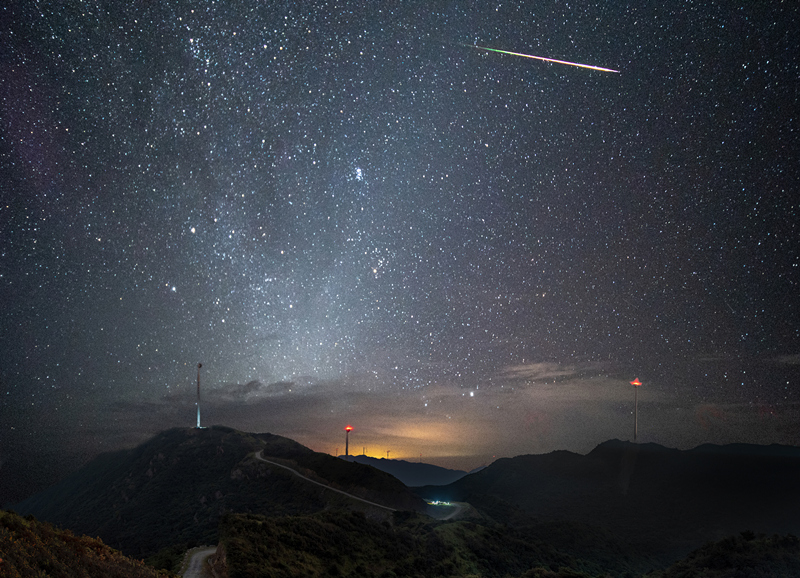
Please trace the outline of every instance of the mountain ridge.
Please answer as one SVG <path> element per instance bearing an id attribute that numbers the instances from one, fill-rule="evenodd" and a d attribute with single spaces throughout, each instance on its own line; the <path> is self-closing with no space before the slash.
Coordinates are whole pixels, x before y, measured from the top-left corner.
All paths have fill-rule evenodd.
<path id="1" fill-rule="evenodd" d="M 705 445 L 691 450 L 679 450 L 658 445 L 607 440 L 585 455 L 562 451 L 500 459 L 481 471 L 446 486 L 415 488 L 419 496 L 468 502 L 483 514 L 497 522 L 520 526 L 536 521 L 561 520 L 603 527 L 624 539 L 634 541 L 668 559 L 679 557 L 708 541 L 748 529 L 766 533 L 797 533 L 800 529 L 800 498 L 795 490 L 800 486 L 800 448 L 773 445 L 733 444 L 726 446 Z"/>
<path id="2" fill-rule="evenodd" d="M 229 513 L 272 517 L 307 516 L 330 510 L 351 510 L 391 525 L 404 518 L 397 513 L 357 501 L 366 500 L 396 510 L 425 511 L 424 498 L 467 502 L 481 515 L 473 521 L 492 528 L 517 528 L 541 540 L 552 540 L 557 548 L 570 551 L 578 533 L 607 544 L 627 544 L 645 558 L 670 563 L 708 542 L 746 530 L 769 533 L 800 533 L 800 497 L 795 495 L 800 482 L 800 449 L 792 446 L 739 444 L 720 446 L 708 444 L 687 450 L 616 440 L 605 441 L 584 455 L 564 450 L 499 459 L 480 471 L 466 475 L 449 484 L 410 489 L 394 476 L 367 465 L 315 452 L 290 439 L 267 433 L 254 434 L 218 426 L 206 429 L 176 428 L 160 433 L 134 449 L 103 454 L 56 485 L 17 505 L 16 510 L 84 534 L 99 536 L 111 546 L 136 557 L 151 556 L 163 548 L 217 542 L 220 520 Z M 596 556 L 587 550 L 575 554 L 587 560 Z M 280 467 L 256 459 L 261 452 Z M 328 487 L 355 495 L 355 499 L 330 491 Z M 283 465 L 310 479 L 305 480 L 283 469 Z"/>
<path id="3" fill-rule="evenodd" d="M 368 465 L 392 475 L 409 487 L 413 487 L 429 485 L 445 485 L 456 481 L 470 473 L 462 470 L 454 470 L 426 463 L 403 460 L 380 458 L 375 458 L 363 455 L 339 456 L 339 458 Z"/>
<path id="4" fill-rule="evenodd" d="M 101 455 L 54 486 L 16 505 L 16 510 L 84 534 L 100 536 L 110 545 L 130 555 L 147 556 L 170 544 L 181 543 L 190 544 L 215 541 L 219 518 L 226 512 L 258 513 L 268 515 L 293 515 L 313 513 L 331 506 L 364 510 L 369 506 L 310 483 L 282 469 L 256 459 L 255 454 L 259 451 L 335 488 L 342 489 L 372 502 L 383 503 L 394 509 L 422 510 L 426 505 L 394 477 L 364 465 L 346 463 L 332 456 L 315 452 L 290 439 L 272 434 L 251 434 L 220 426 L 205 429 L 175 428 L 161 432 L 136 448 Z"/>

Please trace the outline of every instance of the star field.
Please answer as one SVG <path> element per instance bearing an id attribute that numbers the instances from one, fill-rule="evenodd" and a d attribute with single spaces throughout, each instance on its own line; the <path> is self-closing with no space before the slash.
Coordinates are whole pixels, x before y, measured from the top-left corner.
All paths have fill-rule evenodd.
<path id="1" fill-rule="evenodd" d="M 114 403 L 146 404 L 190 394 L 196 363 L 202 361 L 212 391 L 257 382 L 251 391 L 290 397 L 306 390 L 334 398 L 355 391 L 398 395 L 412 412 L 430 412 L 428 392 L 449 387 L 481 404 L 479 391 L 536 387 L 534 378 L 509 378 L 509 369 L 554 364 L 579 379 L 601 376 L 627 383 L 640 372 L 671 410 L 684 401 L 796 408 L 800 343 L 798 218 L 798 13 L 789 3 L 737 6 L 721 3 L 568 6 L 556 3 L 294 3 L 201 1 L 159 3 L 15 3 L 2 9 L 0 242 L 3 428 L 9 435 L 5 456 L 39 444 L 43 419 L 64 430 L 104 427 Z M 476 50 L 471 44 L 607 67 L 621 72 L 611 74 Z M 537 408 L 526 423 L 560 419 Z M 719 439 L 752 439 L 745 426 Z M 771 440 L 798 444 L 795 429 Z M 540 434 L 540 449 L 561 443 Z M 660 443 L 685 443 L 679 431 Z M 629 411 L 613 395 L 616 411 Z"/>

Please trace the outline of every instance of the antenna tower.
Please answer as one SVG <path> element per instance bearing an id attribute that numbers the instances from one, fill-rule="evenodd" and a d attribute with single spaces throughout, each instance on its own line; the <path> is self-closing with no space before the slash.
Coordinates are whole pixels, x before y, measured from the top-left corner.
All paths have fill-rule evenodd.
<path id="1" fill-rule="evenodd" d="M 197 368 L 197 403 L 196 401 L 197 409 L 197 423 L 196 428 L 201 430 L 200 411 L 200 370 L 202 366 L 202 363 L 198 363 Z"/>
<path id="2" fill-rule="evenodd" d="M 638 442 L 637 441 L 638 431 L 638 388 L 643 384 L 636 377 L 634 381 L 630 382 L 634 387 L 635 395 L 634 428 L 634 443 Z"/>

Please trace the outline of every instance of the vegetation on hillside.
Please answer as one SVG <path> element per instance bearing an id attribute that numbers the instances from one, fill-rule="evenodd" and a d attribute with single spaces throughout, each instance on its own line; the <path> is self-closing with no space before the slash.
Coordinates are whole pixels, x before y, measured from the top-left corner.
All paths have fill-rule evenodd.
<path id="1" fill-rule="evenodd" d="M 11 578 L 70 577 L 93 578 L 166 578 L 169 574 L 147 566 L 142 562 L 127 557 L 103 543 L 99 538 L 95 539 L 84 536 L 76 536 L 68 530 L 60 530 L 45 522 L 40 522 L 31 517 L 24 518 L 12 512 L 0 510 L 0 576 Z"/>
<path id="2" fill-rule="evenodd" d="M 563 452 L 503 460 L 450 486 L 418 489 L 419 495 L 436 499 L 459 498 L 471 507 L 458 509 L 460 520 L 438 521 L 414 512 L 425 504 L 394 477 L 373 468 L 315 452 L 291 440 L 271 434 L 250 434 L 223 427 L 167 430 L 135 449 L 103 455 L 55 486 L 16 507 L 78 533 L 102 537 L 106 544 L 66 533 L 63 539 L 50 525 L 41 525 L 46 539 L 19 539 L 35 521 L 11 516 L 1 535 L 19 574 L 4 572 L 12 566 L 0 566 L 0 575 L 60 576 L 62 566 L 79 568 L 84 557 L 95 557 L 95 565 L 114 558 L 112 547 L 174 572 L 187 548 L 221 542 L 225 555 L 219 558 L 231 578 L 267 576 L 474 576 L 503 578 L 634 577 L 650 571 L 649 578 L 800 575 L 798 538 L 757 535 L 751 532 L 702 547 L 672 567 L 659 571 L 701 545 L 709 534 L 717 536 L 746 527 L 769 532 L 795 532 L 798 497 L 788 492 L 798 466 L 794 457 L 776 449 L 749 449 L 742 459 L 740 448 L 689 453 L 608 441 L 587 457 Z M 403 511 L 392 512 L 327 489 L 258 459 L 259 454 L 321 483 Z M 54 553 L 75 546 L 75 553 L 58 554 L 48 567 L 31 565 L 43 543 Z M 767 478 L 777 480 L 768 491 L 755 491 Z M 129 575 L 97 570 L 102 576 Z M 665 478 L 675 486 L 663 490 Z M 761 522 L 750 527 L 742 520 Z"/>
<path id="3" fill-rule="evenodd" d="M 737 536 L 732 536 L 716 542 L 711 542 L 696 550 L 687 557 L 664 570 L 648 574 L 646 578 L 688 578 L 692 577 L 715 578 L 792 578 L 800 576 L 800 539 L 792 534 L 786 536 L 757 534 L 750 531 L 745 531 Z"/>
<path id="4" fill-rule="evenodd" d="M 246 494 L 251 494 L 247 483 L 239 484 L 230 475 L 241 460 L 260 445 L 247 436 L 208 430 L 187 430 L 169 430 L 137 448 L 100 456 L 57 485 L 17 506 L 18 511 L 35 515 L 80 533 L 101 536 L 106 542 L 130 555 L 146 557 L 153 554 L 165 546 L 176 543 L 201 543 L 214 541 L 220 513 L 227 505 L 226 495 L 233 493 L 234 487 L 243 485 Z"/>
<path id="5" fill-rule="evenodd" d="M 333 486 L 368 500 L 386 504 L 394 508 L 421 511 L 426 507 L 424 501 L 414 496 L 405 485 L 392 475 L 365 464 L 350 462 L 326 454 L 309 452 L 296 455 L 292 461 L 297 464 L 299 471 L 310 478 L 329 483 Z M 273 448 L 266 447 L 265 454 Z"/>
<path id="6" fill-rule="evenodd" d="M 217 542 L 217 530 L 220 517 L 227 512 L 257 513 L 274 516 L 307 514 L 331 507 L 360 508 L 360 503 L 307 482 L 283 469 L 274 467 L 255 459 L 255 454 L 263 450 L 266 457 L 277 457 L 314 478 L 378 502 L 399 507 L 423 503 L 395 478 L 367 466 L 352 464 L 315 452 L 289 439 L 270 434 L 250 434 L 219 426 L 205 430 L 177 429 L 165 431 L 137 448 L 101 456 L 54 487 L 16 506 L 18 510 L 85 534 L 101 536 L 110 545 L 137 557 L 153 556 L 174 544 L 189 545 Z"/>
<path id="7" fill-rule="evenodd" d="M 221 537 L 229 578 L 344 576 L 363 578 L 414 577 L 550 578 L 629 577 L 642 576 L 641 560 L 637 560 L 591 528 L 550 524 L 524 529 L 478 524 L 470 521 L 450 522 L 433 521 L 423 516 L 406 512 L 395 514 L 393 520 L 375 521 L 357 512 L 330 511 L 309 516 L 270 518 L 254 515 L 228 515 L 221 522 Z M 746 532 L 707 544 L 665 570 L 652 570 L 643 578 L 787 578 L 800 576 L 800 539 L 793 535 L 765 535 Z"/>
<path id="8" fill-rule="evenodd" d="M 657 558 L 660 566 L 668 565 L 709 541 L 748 528 L 767 533 L 798 533 L 800 500 L 796 481 L 800 475 L 800 449 L 784 446 L 731 445 L 727 446 L 704 446 L 688 451 L 667 448 L 653 444 L 640 444 L 611 440 L 600 445 L 585 456 L 564 451 L 500 459 L 481 471 L 443 487 L 415 488 L 421 497 L 468 502 L 488 519 L 512 526 L 525 526 L 544 521 L 576 523 L 601 527 L 640 552 Z"/>
<path id="9" fill-rule="evenodd" d="M 255 515 L 229 515 L 223 519 L 220 530 L 221 540 L 226 552 L 227 570 L 230 578 L 349 576 L 362 578 L 403 576 L 448 577 L 454 576 L 513 577 L 519 576 L 566 577 L 611 576 L 601 566 L 590 560 L 576 558 L 560 551 L 543 541 L 532 539 L 524 531 L 478 524 L 469 521 L 437 522 L 417 514 L 398 512 L 391 521 L 372 520 L 360 512 L 329 511 L 309 516 L 271 518 Z M 633 575 L 622 561 L 614 567 L 613 575 Z"/>

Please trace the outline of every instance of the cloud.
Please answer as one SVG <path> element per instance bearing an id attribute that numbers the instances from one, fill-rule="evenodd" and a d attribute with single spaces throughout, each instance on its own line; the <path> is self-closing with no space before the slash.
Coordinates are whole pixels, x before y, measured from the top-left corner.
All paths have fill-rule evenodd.
<path id="1" fill-rule="evenodd" d="M 209 389 L 203 396 L 205 400 L 210 401 L 249 402 L 257 401 L 262 398 L 288 395 L 293 394 L 305 394 L 321 387 L 321 384 L 309 379 L 300 378 L 292 381 L 279 381 L 265 385 L 256 379 L 245 384 L 227 384 Z"/>
<path id="2" fill-rule="evenodd" d="M 216 388 L 210 390 L 206 396 L 210 398 L 231 401 L 245 401 L 249 398 L 265 392 L 266 388 L 260 381 L 255 380 L 244 384 L 229 384 Z"/>
<path id="3" fill-rule="evenodd" d="M 530 396 L 543 401 L 556 402 L 576 402 L 580 401 L 593 403 L 606 402 L 616 402 L 627 403 L 632 402 L 634 395 L 633 388 L 628 381 L 607 377 L 593 377 L 589 378 L 570 379 L 553 383 L 546 383 L 531 385 L 528 389 Z M 661 401 L 663 396 L 660 390 L 653 387 L 646 388 L 643 384 L 638 393 L 639 403 Z"/>
<path id="4" fill-rule="evenodd" d="M 775 361 L 780 364 L 789 365 L 800 365 L 800 353 L 796 354 L 793 354 L 776 357 Z"/>
<path id="5" fill-rule="evenodd" d="M 552 379 L 568 376 L 573 376 L 577 374 L 577 369 L 573 366 L 566 366 L 552 362 L 540 362 L 538 363 L 532 363 L 516 365 L 507 367 L 503 372 L 501 377 L 508 380 L 521 380 L 530 381 Z"/>
<path id="6" fill-rule="evenodd" d="M 520 364 L 505 367 L 500 373 L 497 379 L 509 381 L 514 380 L 520 382 L 559 381 L 566 379 L 584 378 L 593 376 L 609 374 L 610 364 L 598 362 L 591 363 L 565 364 L 554 362 L 537 362 Z"/>
<path id="7" fill-rule="evenodd" d="M 569 365 L 552 362 L 538 362 L 505 367 L 492 381 L 495 387 L 493 391 L 507 393 L 514 392 L 520 395 L 525 392 L 526 399 L 539 403 L 598 402 L 629 402 L 634 397 L 630 380 L 611 377 L 607 364 L 596 363 L 576 365 Z M 646 383 L 640 394 L 640 401 L 659 401 L 662 397 L 661 390 Z"/>

